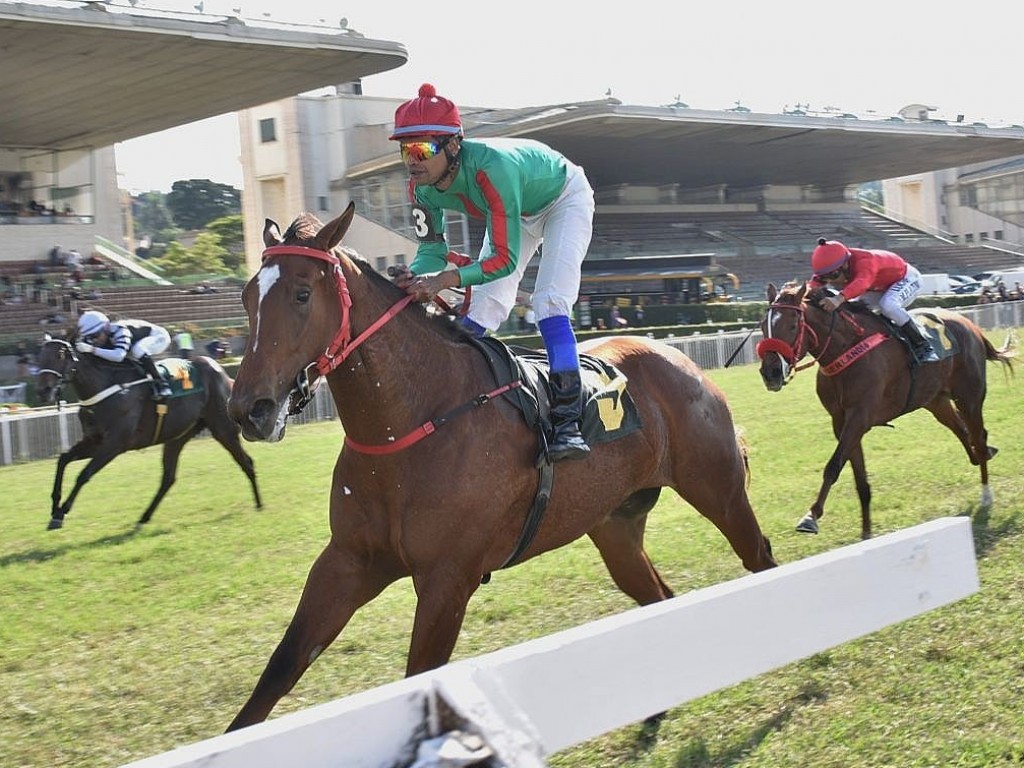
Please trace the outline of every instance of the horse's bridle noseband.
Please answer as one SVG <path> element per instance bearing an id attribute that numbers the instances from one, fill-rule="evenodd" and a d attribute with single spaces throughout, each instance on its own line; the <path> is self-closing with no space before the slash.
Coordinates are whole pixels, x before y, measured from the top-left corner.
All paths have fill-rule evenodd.
<path id="1" fill-rule="evenodd" d="M 806 321 L 805 316 L 806 308 L 802 302 L 798 305 L 780 303 L 776 302 L 769 306 L 765 324 L 766 336 L 756 345 L 755 352 L 761 360 L 768 352 L 775 352 L 793 368 L 795 373 L 797 363 L 807 354 L 812 343 L 808 337 L 812 338 L 814 346 L 818 346 L 818 339 L 816 334 Z M 772 311 L 786 310 L 796 312 L 798 316 L 798 330 L 793 345 L 771 336 L 772 318 Z"/>
<path id="2" fill-rule="evenodd" d="M 352 300 L 339 258 L 330 252 L 298 245 L 278 245 L 265 248 L 262 257 L 263 263 L 275 256 L 302 256 L 323 261 L 331 266 L 341 314 L 341 323 L 329 345 L 318 358 L 304 367 L 296 377 L 289 414 L 295 415 L 301 412 L 313 398 L 316 387 L 310 384 L 309 371 L 315 367 L 318 376 L 316 384 L 338 367 L 359 345 L 395 316 L 413 299 L 413 295 L 406 295 L 392 306 L 379 318 L 353 340 L 351 328 L 350 313 Z"/>

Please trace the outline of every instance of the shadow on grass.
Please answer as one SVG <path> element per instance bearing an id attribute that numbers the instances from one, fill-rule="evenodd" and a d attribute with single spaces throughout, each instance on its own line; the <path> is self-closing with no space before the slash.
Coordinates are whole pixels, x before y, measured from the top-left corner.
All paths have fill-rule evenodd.
<path id="1" fill-rule="evenodd" d="M 985 557 L 998 541 L 1004 538 L 1018 534 L 1021 529 L 1018 511 L 1000 521 L 996 526 L 991 526 L 991 508 L 971 504 L 962 515 L 972 519 L 972 530 L 978 559 Z"/>
<path id="2" fill-rule="evenodd" d="M 142 531 L 142 526 L 136 526 L 122 533 L 105 536 L 92 541 L 60 545 L 49 548 L 37 548 L 18 553 L 13 553 L 0 557 L 0 568 L 4 568 L 14 565 L 30 563 L 35 564 L 47 562 L 75 551 L 93 549 L 103 547 L 119 546 L 131 540 Z M 167 535 L 171 531 L 165 530 L 152 530 L 149 535 L 154 536 Z"/>
<path id="3" fill-rule="evenodd" d="M 783 708 L 750 733 L 746 740 L 714 753 L 709 749 L 707 740 L 701 737 L 691 739 L 678 751 L 672 764 L 674 768 L 726 768 L 740 764 L 770 735 L 783 729 L 799 708 L 820 703 L 828 698 L 827 692 L 814 679 L 805 682 L 801 690 L 787 701 Z M 642 723 L 630 755 L 631 760 L 641 762 L 644 754 L 654 748 L 663 715 L 650 717 Z M 827 655 L 819 663 L 828 664 Z M 812 657 L 811 664 L 819 657 Z"/>

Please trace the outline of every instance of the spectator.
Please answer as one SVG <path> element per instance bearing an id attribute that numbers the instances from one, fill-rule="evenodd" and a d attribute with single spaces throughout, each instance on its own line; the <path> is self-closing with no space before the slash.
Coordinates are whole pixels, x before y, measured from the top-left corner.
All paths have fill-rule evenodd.
<path id="1" fill-rule="evenodd" d="M 220 339 L 214 339 L 206 344 L 206 348 L 208 356 L 215 360 L 223 359 L 227 354 L 229 350 L 228 344 L 224 341 Z"/>
<path id="2" fill-rule="evenodd" d="M 181 328 L 174 336 L 174 340 L 181 357 L 185 359 L 191 359 L 194 347 L 192 335 L 185 328 Z"/>

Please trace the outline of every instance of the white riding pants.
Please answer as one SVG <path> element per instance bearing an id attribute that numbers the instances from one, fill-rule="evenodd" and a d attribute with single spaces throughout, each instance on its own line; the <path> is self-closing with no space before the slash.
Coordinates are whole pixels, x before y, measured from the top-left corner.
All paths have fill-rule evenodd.
<path id="1" fill-rule="evenodd" d="M 133 344 L 129 352 L 129 357 L 137 361 L 146 355 L 156 356 L 167 349 L 170 343 L 170 336 L 168 331 L 162 327 L 154 325 L 148 335 Z"/>
<path id="2" fill-rule="evenodd" d="M 581 276 L 581 265 L 590 244 L 595 206 L 593 192 L 582 168 L 567 162 L 567 178 L 562 192 L 555 201 L 539 213 L 521 219 L 521 250 L 515 272 L 495 281 L 473 287 L 468 318 L 489 330 L 496 330 L 508 317 L 515 304 L 518 288 L 528 266 L 543 242 L 544 246 L 531 303 L 538 322 L 552 316 L 571 316 L 572 308 L 578 299 Z M 490 254 L 492 248 L 486 233 L 479 258 Z"/>
<path id="3" fill-rule="evenodd" d="M 892 285 L 884 292 L 866 292 L 856 299 L 879 312 L 899 327 L 912 319 L 906 309 L 917 297 L 921 288 L 920 272 L 915 267 L 908 265 L 905 277 Z"/>

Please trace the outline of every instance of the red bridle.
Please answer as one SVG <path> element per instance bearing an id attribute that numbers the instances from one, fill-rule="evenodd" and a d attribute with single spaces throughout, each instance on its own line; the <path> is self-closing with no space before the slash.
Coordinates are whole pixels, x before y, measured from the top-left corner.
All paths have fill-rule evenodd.
<path id="1" fill-rule="evenodd" d="M 293 414 L 302 410 L 312 397 L 308 375 L 311 368 L 315 368 L 320 377 L 324 377 L 334 370 L 363 342 L 399 313 L 414 297 L 406 295 L 393 305 L 379 318 L 353 340 L 351 334 L 350 312 L 352 301 L 339 258 L 330 252 L 298 245 L 279 245 L 266 248 L 262 256 L 263 263 L 275 256 L 301 256 L 322 261 L 330 265 L 341 312 L 341 323 L 332 340 L 323 353 L 301 371 L 296 380 L 296 388 L 300 394 L 300 400 L 290 409 Z"/>
<path id="2" fill-rule="evenodd" d="M 814 345 L 818 345 L 817 335 L 805 320 L 805 307 L 802 303 L 797 305 L 774 303 L 769 306 L 769 313 L 774 310 L 789 310 L 798 313 L 797 332 L 796 337 L 792 345 L 782 340 L 769 336 L 762 339 L 756 346 L 755 350 L 759 358 L 763 359 L 766 353 L 774 352 L 781 356 L 796 371 L 796 365 L 807 353 L 810 347 L 808 336 L 812 337 Z M 771 329 L 769 321 L 766 325 L 768 334 Z M 814 363 L 808 363 L 807 368 Z"/>

